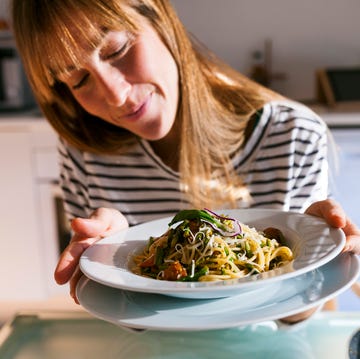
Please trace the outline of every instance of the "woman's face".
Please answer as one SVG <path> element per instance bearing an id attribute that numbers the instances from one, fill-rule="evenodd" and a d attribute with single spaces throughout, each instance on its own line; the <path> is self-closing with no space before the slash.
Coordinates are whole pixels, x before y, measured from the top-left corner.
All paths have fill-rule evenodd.
<path id="1" fill-rule="evenodd" d="M 172 55 L 156 33 L 150 26 L 146 25 L 140 33 L 134 36 L 125 31 L 115 31 L 107 33 L 95 51 L 89 51 L 81 39 L 77 39 L 79 44 L 85 55 L 79 68 L 70 68 L 70 72 L 65 75 L 60 75 L 58 79 L 66 84 L 79 104 L 88 112 L 110 123 L 128 130 L 141 137 L 148 140 L 160 140 L 168 134 L 174 124 L 179 100 L 178 77 L 178 70 Z"/>

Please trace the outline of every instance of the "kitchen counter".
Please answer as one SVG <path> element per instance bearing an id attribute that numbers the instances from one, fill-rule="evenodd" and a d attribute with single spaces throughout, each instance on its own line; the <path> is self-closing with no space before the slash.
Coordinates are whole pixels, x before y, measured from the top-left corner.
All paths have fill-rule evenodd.
<path id="1" fill-rule="evenodd" d="M 360 106 L 354 107 L 349 107 L 345 105 L 332 108 L 319 104 L 309 104 L 308 106 L 324 120 L 330 128 L 334 128 L 360 127 Z"/>
<path id="2" fill-rule="evenodd" d="M 65 311 L 73 313 L 80 313 L 85 311 L 81 306 L 74 303 L 74 302 L 68 294 L 64 295 L 58 295 L 52 296 L 46 299 L 38 300 L 28 300 L 24 301 L 20 300 L 0 301 L 0 327 L 5 323 L 9 321 L 13 317 L 17 315 L 17 313 L 27 311 L 37 312 L 40 311 Z"/>

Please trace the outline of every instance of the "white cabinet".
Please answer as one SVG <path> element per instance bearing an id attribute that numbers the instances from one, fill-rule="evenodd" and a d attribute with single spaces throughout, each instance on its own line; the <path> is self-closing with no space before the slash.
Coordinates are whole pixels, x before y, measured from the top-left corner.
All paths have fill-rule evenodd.
<path id="1" fill-rule="evenodd" d="M 0 264 L 0 300 L 12 300 L 43 299 L 57 291 L 59 287 L 54 285 L 53 272 L 58 254 L 57 250 L 56 235 L 54 231 L 55 225 L 51 222 L 55 220 L 51 216 L 51 196 L 44 197 L 43 188 L 51 187 L 51 183 L 57 176 L 56 136 L 54 132 L 44 120 L 37 118 L 12 118 L 6 119 L 0 118 L 0 125 Z"/>
<path id="2" fill-rule="evenodd" d="M 25 130 L 13 132 L 0 132 L 0 162 L 1 174 L 0 181 L 1 185 L 0 224 L 0 258 L 1 272 L 0 279 L 1 297 L 7 297 L 12 298 L 20 296 L 31 296 L 42 292 L 42 281 L 39 276 L 42 272 L 42 262 L 39 250 L 39 236 L 36 212 L 34 207 L 35 201 L 31 172 L 32 157 L 29 148 L 29 137 Z"/>

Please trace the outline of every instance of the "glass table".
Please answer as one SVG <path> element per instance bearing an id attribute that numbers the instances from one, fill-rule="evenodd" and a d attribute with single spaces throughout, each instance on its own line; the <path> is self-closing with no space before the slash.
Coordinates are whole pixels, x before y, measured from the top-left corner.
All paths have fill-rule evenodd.
<path id="1" fill-rule="evenodd" d="M 18 313 L 0 329 L 0 359 L 102 359 L 117 358 L 138 359 L 142 358 L 153 359 L 166 358 L 170 359 L 204 358 L 209 359 L 213 358 L 290 359 L 331 359 L 360 358 L 360 312 L 319 312 L 301 326 L 288 330 L 279 330 L 274 322 L 266 322 L 245 327 L 220 330 L 184 332 L 137 331 L 121 328 L 95 318 L 86 313 L 62 312 L 34 312 Z"/>

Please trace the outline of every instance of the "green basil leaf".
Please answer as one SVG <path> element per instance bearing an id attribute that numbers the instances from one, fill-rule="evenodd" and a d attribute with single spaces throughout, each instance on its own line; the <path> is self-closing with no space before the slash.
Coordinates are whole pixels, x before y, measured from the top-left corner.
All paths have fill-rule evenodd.
<path id="1" fill-rule="evenodd" d="M 218 224 L 218 221 L 213 218 L 208 212 L 203 210 L 190 209 L 188 210 L 183 210 L 178 212 L 174 217 L 169 224 L 169 226 L 170 226 L 178 222 L 181 222 L 185 220 L 205 220 L 209 222 L 214 224 Z"/>

